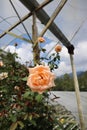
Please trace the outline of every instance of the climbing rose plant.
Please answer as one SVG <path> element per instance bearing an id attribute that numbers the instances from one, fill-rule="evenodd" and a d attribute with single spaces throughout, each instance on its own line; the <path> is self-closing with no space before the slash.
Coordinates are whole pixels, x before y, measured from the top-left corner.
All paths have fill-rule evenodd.
<path id="1" fill-rule="evenodd" d="M 54 114 L 56 111 L 55 110 L 52 106 L 49 101 L 49 95 L 48 93 L 55 85 L 54 81 L 55 77 L 55 76 L 52 71 L 53 66 L 52 65 L 54 60 L 54 64 L 57 58 L 58 55 L 54 56 L 50 57 L 50 60 L 47 59 L 49 64 L 50 65 L 42 65 L 32 66 L 31 68 L 24 65 L 22 65 L 18 62 L 17 61 L 18 55 L 15 53 L 11 54 L 10 52 L 6 52 L 2 50 L 0 50 L 0 130 L 46 130 L 55 130 L 54 128 L 58 123 L 58 122 L 55 117 Z M 50 67 L 51 65 L 51 69 Z"/>

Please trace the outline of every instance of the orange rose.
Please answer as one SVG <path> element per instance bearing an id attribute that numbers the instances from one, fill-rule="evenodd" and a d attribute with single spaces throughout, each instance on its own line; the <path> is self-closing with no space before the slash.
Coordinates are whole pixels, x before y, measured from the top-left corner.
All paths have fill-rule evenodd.
<path id="1" fill-rule="evenodd" d="M 60 52 L 62 49 L 63 48 L 59 45 L 58 44 L 55 48 L 56 53 L 57 52 Z"/>
<path id="2" fill-rule="evenodd" d="M 0 67 L 2 67 L 4 65 L 2 61 L 0 61 Z"/>
<path id="3" fill-rule="evenodd" d="M 55 86 L 54 81 L 55 76 L 54 75 L 51 71 L 50 73 L 50 69 L 49 66 L 37 65 L 37 66 L 33 68 L 29 68 L 29 72 L 30 74 L 27 81 L 27 85 L 30 87 L 33 92 L 39 92 L 37 93 L 41 94 L 46 90 L 54 86 Z"/>
<path id="4" fill-rule="evenodd" d="M 41 42 L 45 42 L 45 39 L 42 37 L 38 37 L 38 41 Z"/>

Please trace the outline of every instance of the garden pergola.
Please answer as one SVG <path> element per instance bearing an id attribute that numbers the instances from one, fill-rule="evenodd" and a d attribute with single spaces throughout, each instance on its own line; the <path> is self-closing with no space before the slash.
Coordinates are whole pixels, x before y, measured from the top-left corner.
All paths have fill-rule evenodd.
<path id="1" fill-rule="evenodd" d="M 50 30 L 61 43 L 68 49 L 68 53 L 70 54 L 71 63 L 73 75 L 75 88 L 76 95 L 78 108 L 79 118 L 80 120 L 81 130 L 85 130 L 84 121 L 82 111 L 82 107 L 80 99 L 80 94 L 78 81 L 75 68 L 74 59 L 73 57 L 74 53 L 74 47 L 68 39 L 60 29 L 56 23 L 55 24 L 54 20 L 58 15 L 68 0 L 61 0 L 57 7 L 51 16 L 49 16 L 43 8 L 50 3 L 54 1 L 52 0 L 43 0 L 45 1 L 40 4 L 41 3 L 39 3 L 35 0 L 31 1 L 33 0 L 19 0 L 30 12 L 28 14 L 21 18 L 16 9 L 12 1 L 13 0 L 9 0 L 9 1 L 17 15 L 19 19 L 19 21 L 17 22 L 9 28 L 10 29 L 4 30 L 4 31 L 0 36 L 0 38 L 2 38 L 7 34 L 8 34 L 14 37 L 18 37 L 20 39 L 31 42 L 32 43 L 33 41 L 35 45 L 34 50 L 35 54 L 36 52 L 36 57 L 40 58 L 39 57 L 39 52 L 38 47 L 36 43 L 37 43 L 37 39 L 38 35 L 37 35 L 36 18 L 38 18 L 39 19 L 41 23 L 45 25 L 45 26 L 39 36 L 44 36 L 44 35 L 48 29 L 49 30 Z M 33 39 L 31 39 L 29 40 L 17 35 L 17 34 L 12 33 L 11 30 L 12 30 L 21 23 L 24 28 L 27 34 L 30 38 L 30 36 L 25 27 L 23 23 L 26 19 L 30 17 L 31 15 L 33 18 L 32 25 L 33 23 L 32 36 Z"/>

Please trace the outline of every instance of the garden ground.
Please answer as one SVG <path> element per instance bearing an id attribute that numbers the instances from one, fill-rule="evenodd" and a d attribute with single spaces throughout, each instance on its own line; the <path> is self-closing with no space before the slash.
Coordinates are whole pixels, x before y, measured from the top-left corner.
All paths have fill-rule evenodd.
<path id="1" fill-rule="evenodd" d="M 76 99 L 75 92 L 66 92 L 54 91 L 56 92 L 52 91 L 53 94 L 52 93 L 51 96 L 52 99 L 54 93 L 55 96 L 56 94 L 57 97 L 61 97 L 59 98 L 57 98 L 55 103 L 58 104 L 58 103 L 64 106 L 65 106 L 66 109 L 72 112 L 72 113 L 76 118 L 79 123 L 79 119 L 78 112 Z M 87 130 L 87 92 L 82 92 L 80 93 L 81 97 L 81 101 L 83 112 L 84 120 L 86 128 Z"/>

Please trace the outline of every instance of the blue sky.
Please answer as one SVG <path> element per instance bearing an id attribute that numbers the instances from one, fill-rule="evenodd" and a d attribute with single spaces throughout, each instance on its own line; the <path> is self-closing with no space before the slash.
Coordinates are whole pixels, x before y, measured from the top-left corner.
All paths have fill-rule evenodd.
<path id="1" fill-rule="evenodd" d="M 74 45 L 75 49 L 74 54 L 74 58 L 77 72 L 78 71 L 83 71 L 87 70 L 87 58 L 86 54 L 87 48 L 87 14 L 86 16 L 87 8 L 87 0 L 68 0 L 67 4 L 66 4 L 62 10 L 56 18 L 55 21 L 58 26 L 69 40 Z M 8 0 L 0 0 L 0 23 L 0 34 L 2 29 L 3 30 L 4 30 L 10 27 L 10 24 L 14 24 L 18 19 Z M 16 50 L 16 51 L 19 55 L 20 58 L 21 56 L 21 62 L 25 62 L 26 60 L 30 60 L 33 58 L 32 53 L 32 48 L 31 44 L 27 43 L 23 42 L 25 41 L 17 40 L 15 42 L 14 38 L 8 35 L 0 39 L 0 46 L 2 47 L 10 42 L 14 44 L 16 42 L 18 42 L 18 44 L 22 43 L 21 44 Z M 58 70 L 55 70 L 55 74 L 58 76 L 59 76 L 65 73 L 69 73 L 72 71 L 71 68 L 70 58 L 67 50 L 65 46 L 64 46 L 60 43 L 62 46 L 62 51 L 60 52 L 61 62 L 60 62 Z M 55 46 L 58 41 L 58 39 L 49 32 L 48 30 L 44 36 L 46 39 L 46 43 L 44 44 L 43 42 L 44 49 L 45 47 L 48 51 Z M 28 13 L 28 10 L 17 0 L 13 0 L 14 3 L 21 17 Z M 54 11 L 60 0 L 54 0 L 53 2 L 44 8 L 48 13 L 51 17 L 52 12 Z M 30 34 L 31 34 L 32 22 L 32 18 L 29 18 L 28 20 L 24 22 Z M 23 32 L 25 35 L 25 31 L 21 25 L 14 30 L 12 31 L 15 33 L 19 35 L 21 35 Z M 38 34 L 41 32 L 44 27 L 40 22 L 41 21 L 37 20 Z M 13 47 L 11 43 L 6 49 L 10 48 L 10 49 L 13 53 L 15 50 L 14 45 Z M 16 17 L 8 18 L 7 21 L 1 22 L 3 16 L 5 18 L 13 16 L 15 16 Z M 45 1 L 43 0 L 37 0 L 40 2 Z M 74 36 L 74 35 L 76 32 L 77 31 L 78 33 Z M 53 49 L 51 53 L 55 51 Z M 73 36 L 75 37 L 72 39 Z M 21 9 L 22 7 L 22 11 Z M 7 23 L 11 23 L 9 24 Z"/>

